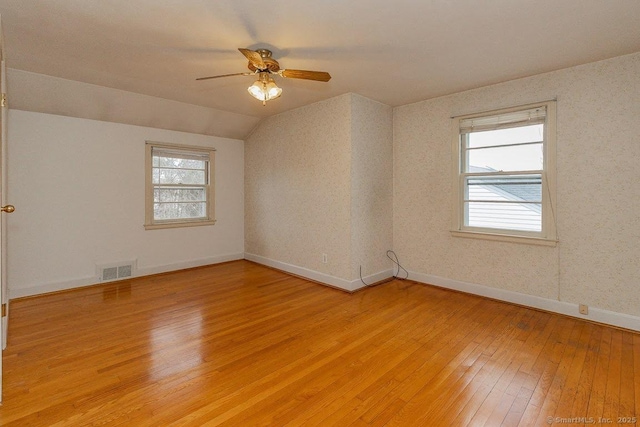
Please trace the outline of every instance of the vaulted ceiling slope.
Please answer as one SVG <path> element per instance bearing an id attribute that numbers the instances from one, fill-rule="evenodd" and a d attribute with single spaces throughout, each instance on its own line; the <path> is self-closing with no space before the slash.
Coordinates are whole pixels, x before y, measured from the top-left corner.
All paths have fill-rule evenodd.
<path id="1" fill-rule="evenodd" d="M 267 2 L 251 0 L 121 0 L 99 1 L 75 0 L 0 0 L 0 7 L 10 68 L 221 110 L 249 120 L 238 120 L 239 126 L 253 126 L 258 119 L 351 91 L 389 105 L 397 106 L 517 78 L 640 51 L 640 2 L 636 0 L 452 0 L 359 0 L 347 1 L 271 0 Z M 247 71 L 247 60 L 236 50 L 240 47 L 270 49 L 283 68 L 330 71 L 332 79 L 327 83 L 275 77 L 283 92 L 282 97 L 263 105 L 247 94 L 246 88 L 256 79 L 248 75 L 196 82 L 198 77 Z"/>

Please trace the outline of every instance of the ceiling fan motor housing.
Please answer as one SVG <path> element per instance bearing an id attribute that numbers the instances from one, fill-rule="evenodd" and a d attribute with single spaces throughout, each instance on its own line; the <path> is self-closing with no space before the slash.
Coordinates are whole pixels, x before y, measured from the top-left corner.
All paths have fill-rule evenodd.
<path id="1" fill-rule="evenodd" d="M 249 61 L 248 66 L 249 69 L 254 72 L 259 71 L 268 71 L 272 73 L 277 73 L 280 69 L 279 64 L 276 60 L 272 58 L 272 52 L 267 49 L 259 49 L 255 52 L 259 53 L 265 65 L 265 69 L 259 69 L 256 67 Z"/>

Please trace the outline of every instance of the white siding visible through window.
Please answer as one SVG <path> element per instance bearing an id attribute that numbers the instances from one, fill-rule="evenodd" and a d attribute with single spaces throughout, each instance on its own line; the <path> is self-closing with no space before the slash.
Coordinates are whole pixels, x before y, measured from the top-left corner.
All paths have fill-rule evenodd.
<path id="1" fill-rule="evenodd" d="M 469 218 L 468 225 L 472 227 L 506 229 L 504 230 L 517 229 L 537 232 L 541 231 L 541 213 L 538 207 L 534 208 L 527 204 L 507 203 L 470 203 L 468 217 Z M 475 200 L 505 202 L 513 201 L 513 199 L 502 195 L 494 188 L 487 186 L 474 186 L 469 188 L 469 198 Z"/>

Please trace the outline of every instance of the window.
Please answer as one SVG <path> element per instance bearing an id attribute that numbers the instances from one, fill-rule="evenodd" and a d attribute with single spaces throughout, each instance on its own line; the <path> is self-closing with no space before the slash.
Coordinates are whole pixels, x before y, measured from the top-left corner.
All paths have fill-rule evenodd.
<path id="1" fill-rule="evenodd" d="M 497 111 L 480 115 L 466 116 L 455 118 L 454 158 L 454 190 L 455 194 L 453 232 L 455 236 L 478 237 L 514 241 L 525 241 L 552 244 L 556 242 L 555 213 L 555 102 L 547 102 L 542 104 Z"/>
<path id="2" fill-rule="evenodd" d="M 215 150 L 198 147 L 189 147 L 146 142 L 146 213 L 145 228 L 149 229 L 184 226 L 209 225 L 215 223 L 214 216 L 213 166 Z"/>

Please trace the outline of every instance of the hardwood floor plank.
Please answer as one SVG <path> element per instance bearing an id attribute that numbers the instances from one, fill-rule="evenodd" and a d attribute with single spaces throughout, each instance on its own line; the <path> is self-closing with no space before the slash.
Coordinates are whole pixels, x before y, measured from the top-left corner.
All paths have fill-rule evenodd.
<path id="1" fill-rule="evenodd" d="M 626 373 L 622 366 L 622 346 L 623 332 L 615 329 L 612 333 L 609 367 L 607 374 L 607 382 L 605 394 L 605 398 L 603 412 L 603 417 L 615 419 L 619 416 L 621 381 L 621 377 Z"/>
<path id="2" fill-rule="evenodd" d="M 588 411 L 590 396 L 594 382 L 597 362 L 600 349 L 600 344 L 602 341 L 602 328 L 594 325 L 589 325 L 592 326 L 591 337 L 586 348 L 586 352 L 580 375 L 576 383 L 576 391 L 571 409 L 568 414 L 576 414 L 577 417 L 595 417 Z"/>
<path id="3" fill-rule="evenodd" d="M 436 376 L 430 381 L 429 385 L 424 387 L 411 398 L 405 397 L 408 402 L 399 414 L 395 416 L 390 425 L 405 425 L 413 422 L 417 424 L 433 422 L 435 418 L 433 412 L 444 406 L 448 408 L 453 402 L 441 403 L 436 396 L 437 391 L 441 393 L 439 397 L 462 376 L 465 374 L 466 368 L 464 364 L 459 365 L 458 361 L 462 359 L 470 348 L 468 345 L 464 350 L 458 353 L 452 352 L 455 356 L 444 368 L 439 370 Z M 511 319 L 503 326 L 510 333 L 502 334 L 501 338 L 507 340 L 511 339 L 516 340 L 520 330 L 514 326 L 524 320 L 517 316 Z M 497 342 L 502 340 L 496 339 L 487 347 L 483 347 L 475 356 L 471 352 L 471 356 L 476 357 L 481 354 L 499 357 L 504 352 L 492 350 L 487 351 L 487 348 L 495 347 Z M 487 331 L 483 328 L 482 332 L 476 335 L 480 340 L 484 337 Z M 521 313 L 522 316 L 527 316 L 531 313 Z M 456 395 L 459 390 L 455 390 L 452 396 Z M 476 339 L 469 344 L 476 344 Z M 476 376 L 474 371 L 471 376 Z M 490 357 L 488 362 L 493 361 Z M 475 330 L 470 332 L 474 334 Z"/>
<path id="4" fill-rule="evenodd" d="M 556 359 L 559 363 L 554 376 L 553 380 L 541 406 L 538 417 L 536 421 L 536 425 L 544 425 L 549 417 L 553 418 L 563 416 L 568 417 L 570 414 L 559 414 L 556 412 L 562 395 L 563 390 L 567 385 L 567 379 L 576 350 L 576 343 L 586 324 L 572 320 L 571 323 L 572 328 L 571 333 L 566 341 L 558 341 L 554 349 L 554 362 Z"/>
<path id="5" fill-rule="evenodd" d="M 508 426 L 516 426 L 520 424 L 525 411 L 529 403 L 533 390 L 526 387 L 521 387 L 501 425 Z"/>
<path id="6" fill-rule="evenodd" d="M 325 400 L 331 400 L 331 405 L 342 408 L 339 410 L 344 412 L 344 405 L 349 401 L 349 405 L 352 409 L 360 405 L 362 401 L 357 396 L 363 390 L 368 387 L 370 382 L 376 379 L 382 374 L 403 361 L 405 356 L 398 346 L 377 346 L 377 342 L 389 342 L 395 338 L 396 328 L 391 324 L 376 326 L 376 333 L 349 352 L 342 355 L 336 362 L 350 368 L 349 381 L 337 387 L 334 383 L 332 389 L 336 391 L 331 398 Z M 301 386 L 309 381 L 308 375 L 299 382 L 279 391 L 268 400 L 263 401 L 249 411 L 244 411 L 241 416 L 234 417 L 229 421 L 229 425 L 243 425 L 249 419 L 259 422 L 264 416 L 272 424 L 283 421 L 278 412 L 274 413 L 270 408 L 272 399 L 284 400 L 289 399 L 291 395 L 299 395 Z M 412 314 L 399 312 L 396 318 L 396 322 L 402 322 Z M 334 369 L 323 369 L 316 370 L 317 377 L 325 377 L 327 372 Z M 287 408 L 287 412 L 297 409 L 298 404 L 294 407 Z M 311 425 L 311 418 L 304 421 L 306 425 Z M 404 352 L 417 346 L 413 346 L 405 347 Z M 302 393 L 309 396 L 309 392 L 305 389 Z M 333 368 L 333 363 L 327 368 Z M 302 403 L 301 398 L 297 403 Z M 372 397 L 368 396 L 367 401 Z"/>
<path id="7" fill-rule="evenodd" d="M 621 367 L 620 390 L 620 400 L 618 412 L 618 417 L 629 418 L 637 417 L 638 411 L 640 404 L 635 403 L 640 400 L 640 396 L 635 394 L 634 383 L 634 378 L 635 372 L 634 365 L 633 342 L 633 336 L 629 333 L 623 331 L 622 342 Z"/>
<path id="8" fill-rule="evenodd" d="M 607 380 L 610 358 L 610 353 L 612 334 L 612 330 L 607 328 L 603 328 L 599 345 L 599 351 L 597 357 L 594 378 L 589 388 L 589 403 L 586 413 L 598 419 L 604 415 L 604 406 Z"/>
<path id="9" fill-rule="evenodd" d="M 640 334 L 632 334 L 633 348 L 633 367 L 634 389 L 634 395 L 635 409 L 633 413 L 640 420 Z"/>
<path id="10" fill-rule="evenodd" d="M 565 418 L 570 418 L 585 417 L 587 413 L 583 412 L 575 413 L 572 411 L 576 397 L 577 391 L 577 387 L 580 377 L 582 371 L 585 366 L 585 361 L 588 351 L 588 344 L 590 340 L 593 329 L 592 324 L 585 324 L 580 335 L 575 342 L 570 343 L 575 349 L 572 361 L 567 371 L 567 375 L 565 380 L 555 413 L 558 417 Z"/>
<path id="11" fill-rule="evenodd" d="M 546 425 L 547 416 L 637 416 L 640 393 L 640 335 L 574 319 L 397 279 L 350 295 L 246 261 L 238 261 L 12 301 L 8 347 L 3 356 L 4 401 L 0 409 L 0 426 L 160 426 L 243 425 L 303 426 Z"/>
<path id="12" fill-rule="evenodd" d="M 564 317 L 556 317 L 557 321 L 553 330 L 550 334 L 542 351 L 538 356 L 532 368 L 532 375 L 542 370 L 539 375 L 536 385 L 527 407 L 521 419 L 520 424 L 524 426 L 532 426 L 537 425 L 538 418 L 543 405 L 552 386 L 561 360 L 562 353 L 565 348 L 563 343 L 568 341 L 575 322 L 571 319 Z"/>

